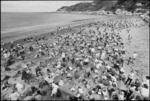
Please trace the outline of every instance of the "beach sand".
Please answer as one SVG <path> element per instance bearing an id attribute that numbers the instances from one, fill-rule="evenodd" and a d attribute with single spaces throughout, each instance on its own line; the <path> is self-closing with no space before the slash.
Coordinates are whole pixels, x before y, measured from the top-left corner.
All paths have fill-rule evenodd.
<path id="1" fill-rule="evenodd" d="M 122 30 L 121 34 L 120 34 L 123 39 L 124 45 L 127 52 L 126 58 L 133 55 L 132 54 L 133 52 L 137 52 L 138 54 L 138 58 L 134 66 L 131 66 L 125 65 L 124 68 L 127 72 L 128 70 L 127 75 L 131 69 L 132 68 L 140 72 L 139 76 L 144 76 L 149 75 L 149 28 L 147 24 L 138 28 L 132 27 L 130 32 L 128 33 L 126 30 Z M 85 21 L 81 21 L 71 25 L 72 27 L 70 31 L 63 29 L 59 31 L 58 34 L 63 35 L 72 34 L 70 33 L 76 32 L 81 29 L 84 25 L 84 27 L 88 26 L 89 21 L 90 22 L 94 22 L 106 20 L 112 19 L 116 17 L 117 18 L 116 16 L 112 16 L 101 19 L 97 19 L 91 20 L 90 19 L 84 24 Z M 51 33 L 57 33 L 54 31 L 49 33 L 50 29 L 46 31 L 49 31 L 45 33 L 39 33 L 43 31 L 41 29 L 35 32 L 39 32 L 38 33 L 36 36 L 36 38 L 39 38 L 44 36 L 48 38 L 49 36 L 50 38 L 49 44 L 53 42 L 55 40 L 55 36 L 51 35 Z M 14 39 L 14 44 L 20 43 L 28 46 L 30 44 L 24 42 L 22 38 L 23 38 L 22 34 L 21 36 Z M 132 39 L 131 43 L 129 45 L 127 38 L 129 34 L 131 35 Z M 67 28 L 68 26 L 69 25 L 64 25 L 60 27 L 63 28 Z M 9 43 L 3 46 L 1 47 L 8 47 L 10 46 Z M 31 32 L 33 32 L 32 34 L 34 35 L 34 31 Z M 98 26 L 96 25 L 91 25 L 94 26 Z M 9 39 L 8 40 L 6 39 L 5 41 L 8 41 Z M 11 40 L 13 39 L 12 37 Z M 87 30 L 89 30 L 88 28 Z M 25 34 L 24 36 L 26 36 Z"/>
<path id="2" fill-rule="evenodd" d="M 127 71 L 127 73 L 131 73 L 129 72 L 133 67 L 133 69 L 138 71 L 137 73 L 138 77 L 139 75 L 141 79 L 142 76 L 146 77 L 145 76 L 149 75 L 149 29 L 148 25 L 143 25 L 145 26 L 141 26 L 140 28 L 131 28 L 131 31 L 129 33 L 125 30 L 122 31 L 121 35 L 123 39 L 124 45 L 127 51 L 127 57 L 132 56 L 133 51 L 134 52 L 137 52 L 138 56 L 137 61 L 136 59 L 135 64 L 134 66 L 130 66 L 126 65 L 124 67 L 125 71 Z M 130 34 L 132 38 L 131 42 L 132 43 L 128 44 L 128 39 L 127 41 L 128 34 Z"/>
<path id="3" fill-rule="evenodd" d="M 149 75 L 149 29 L 148 25 L 144 25 L 139 28 L 129 28 L 132 30 L 128 33 L 126 30 L 124 30 L 121 32 L 121 36 L 123 39 L 124 45 L 127 52 L 126 58 L 127 58 L 132 55 L 133 52 L 137 52 L 138 56 L 137 60 L 136 61 L 134 66 L 129 66 L 125 64 L 123 68 L 125 69 L 126 77 L 129 74 L 132 68 L 137 71 L 137 75 L 136 76 L 141 79 L 144 77 Z M 69 31 L 64 29 L 59 31 L 57 34 L 59 35 L 66 36 L 67 34 L 71 34 L 71 33 L 79 31 L 81 27 L 82 28 L 90 25 L 86 24 L 84 26 L 85 21 L 80 21 L 82 22 L 78 22 L 71 26 L 72 28 Z M 45 34 L 41 34 L 42 30 L 38 31 L 39 35 L 40 36 L 36 36 L 36 38 L 43 37 L 45 37 L 49 39 L 51 41 L 48 41 L 50 45 L 52 43 L 54 42 L 56 37 L 53 34 L 52 36 L 49 28 L 48 30 L 46 30 Z M 29 62 L 34 59 L 33 58 L 34 54 L 28 54 L 28 59 L 25 61 L 20 63 L 20 62 L 15 63 L 12 67 L 11 65 L 12 68 L 18 67 L 15 65 L 18 65 Z M 15 40 L 19 40 L 13 43 L 17 44 L 18 43 L 26 45 L 32 44 L 32 42 L 30 43 L 26 43 L 20 38 L 24 38 L 21 36 L 22 37 L 12 38 Z M 116 17 L 117 18 L 116 16 L 112 16 L 107 18 L 101 19 L 89 20 L 85 23 L 94 22 L 105 20 L 112 19 Z M 132 36 L 132 39 L 130 44 L 128 44 L 127 38 L 129 33 Z M 44 62 L 44 58 L 43 57 L 35 61 L 35 63 L 39 63 L 39 61 L 43 60 Z M 0 75 L 2 76 L 8 74 L 4 72 Z M 67 26 L 68 27 L 67 23 L 66 25 L 62 26 L 62 28 Z M 9 45 L 5 45 L 4 47 L 9 47 Z M 92 25 L 92 27 L 97 26 L 99 25 Z M 33 35 L 34 31 L 31 31 Z M 12 75 L 14 74 L 12 73 L 8 75 Z M 72 27 L 74 26 L 76 26 L 77 27 Z M 6 40 L 9 41 L 10 39 Z M 87 30 L 89 30 L 88 27 Z M 44 44 L 46 42 L 45 40 Z M 20 40 L 17 39 L 19 38 Z"/>

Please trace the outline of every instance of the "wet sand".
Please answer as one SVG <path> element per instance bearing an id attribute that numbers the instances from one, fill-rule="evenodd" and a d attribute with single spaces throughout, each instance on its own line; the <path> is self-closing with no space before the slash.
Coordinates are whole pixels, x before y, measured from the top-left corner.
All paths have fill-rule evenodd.
<path id="1" fill-rule="evenodd" d="M 79 25 L 90 22 L 91 21 L 99 20 L 103 20 L 109 18 L 109 16 L 101 15 L 102 16 L 96 15 L 78 14 L 70 14 L 54 13 L 50 14 L 44 13 L 28 13 L 30 14 L 22 13 L 19 13 L 15 14 L 2 14 L 1 38 L 2 41 L 6 42 L 14 40 L 16 40 L 30 36 L 38 35 L 49 32 L 54 31 L 56 30 L 58 26 L 61 26 L 62 28 L 67 27 L 70 25 L 71 27 Z"/>

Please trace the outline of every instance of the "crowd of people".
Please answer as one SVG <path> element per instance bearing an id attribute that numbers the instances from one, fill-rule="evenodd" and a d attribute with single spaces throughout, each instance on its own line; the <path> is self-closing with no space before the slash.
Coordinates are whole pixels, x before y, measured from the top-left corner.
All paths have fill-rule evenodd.
<path id="1" fill-rule="evenodd" d="M 1 48 L 1 58 L 4 60 L 1 72 L 10 72 L 15 69 L 9 67 L 19 61 L 24 61 L 27 59 L 26 54 L 34 54 L 30 62 L 22 64 L 21 67 L 12 77 L 8 74 L 1 78 L 1 100 L 44 100 L 46 95 L 50 98 L 55 98 L 63 96 L 62 91 L 67 92 L 69 96 L 65 96 L 67 100 L 150 100 L 149 87 L 149 76 L 143 79 L 142 81 L 135 77 L 136 74 L 134 69 L 131 69 L 131 73 L 127 74 L 124 68 L 126 68 L 125 65 L 130 65 L 134 64 L 138 56 L 138 53 L 134 52 L 132 56 L 126 57 L 127 52 L 124 46 L 123 40 L 120 36 L 120 32 L 125 28 L 129 33 L 131 27 L 140 27 L 142 23 L 141 19 L 133 17 L 135 18 L 123 18 L 104 21 L 94 23 L 90 23 L 89 25 L 84 27 L 82 26 L 74 33 L 64 34 L 60 34 L 62 30 L 56 30 L 60 33 L 54 35 L 56 40 L 50 43 L 48 37 L 39 39 L 29 38 L 23 41 L 32 43 L 28 46 L 19 44 L 15 45 L 11 42 L 10 48 Z M 15 81 L 15 79 L 20 77 L 21 81 Z M 43 60 L 39 62 L 33 60 L 38 60 Z M 130 41 L 133 39 L 129 37 Z M 49 86 L 51 89 L 47 90 Z M 14 80 L 15 82 L 11 82 Z"/>

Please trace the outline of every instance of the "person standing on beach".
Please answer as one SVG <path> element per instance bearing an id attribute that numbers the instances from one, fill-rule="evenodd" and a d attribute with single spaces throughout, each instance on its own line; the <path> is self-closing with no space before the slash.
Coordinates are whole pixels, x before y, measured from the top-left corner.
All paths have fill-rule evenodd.
<path id="1" fill-rule="evenodd" d="M 130 34 L 128 36 L 128 44 L 132 43 L 131 42 L 131 40 L 132 38 Z"/>
<path id="2" fill-rule="evenodd" d="M 133 79 L 134 75 L 135 75 L 133 70 L 132 70 L 128 77 L 127 81 L 124 83 L 130 85 Z"/>
<path id="3" fill-rule="evenodd" d="M 132 55 L 133 65 L 138 55 L 135 51 Z"/>
<path id="4" fill-rule="evenodd" d="M 132 56 L 133 56 L 133 60 L 135 60 L 137 57 L 138 55 L 135 51 Z"/>
<path id="5" fill-rule="evenodd" d="M 129 59 L 127 61 L 127 65 L 130 65 L 128 64 L 133 63 L 132 59 L 133 60 L 130 56 Z"/>

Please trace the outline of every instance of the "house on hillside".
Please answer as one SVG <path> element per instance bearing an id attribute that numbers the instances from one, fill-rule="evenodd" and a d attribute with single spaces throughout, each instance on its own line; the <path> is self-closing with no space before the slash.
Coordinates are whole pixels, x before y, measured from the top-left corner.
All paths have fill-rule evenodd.
<path id="1" fill-rule="evenodd" d="M 97 14 L 106 14 L 108 13 L 104 10 L 101 10 L 97 11 Z"/>
<path id="2" fill-rule="evenodd" d="M 131 12 L 127 12 L 126 15 L 133 15 L 133 13 Z"/>
<path id="3" fill-rule="evenodd" d="M 136 6 L 142 6 L 142 4 L 140 3 L 136 3 Z"/>
<path id="4" fill-rule="evenodd" d="M 132 15 L 132 13 L 126 10 L 121 9 L 117 9 L 115 12 L 115 14 L 120 15 Z"/>
<path id="5" fill-rule="evenodd" d="M 117 9 L 115 12 L 115 14 L 120 15 L 122 15 L 122 10 L 121 9 Z"/>
<path id="6" fill-rule="evenodd" d="M 131 12 L 124 10 L 122 11 L 124 15 L 132 15 L 132 12 Z"/>

